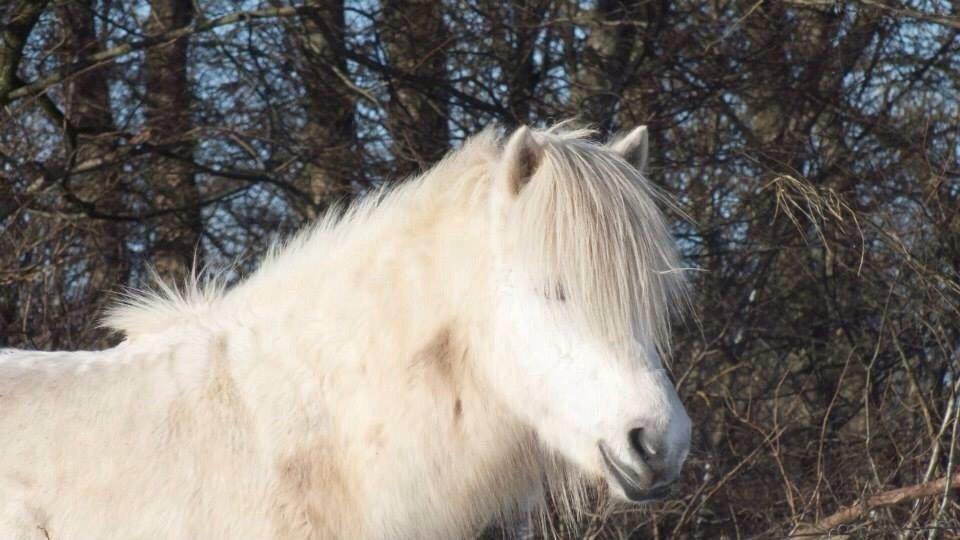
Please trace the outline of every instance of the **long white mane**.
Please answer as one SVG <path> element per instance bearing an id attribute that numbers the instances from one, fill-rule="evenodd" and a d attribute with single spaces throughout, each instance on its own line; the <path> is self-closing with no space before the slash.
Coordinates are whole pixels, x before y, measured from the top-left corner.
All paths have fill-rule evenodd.
<path id="1" fill-rule="evenodd" d="M 536 131 L 534 136 L 544 144 L 544 161 L 537 174 L 547 181 L 532 182 L 531 189 L 525 191 L 520 221 L 512 226 L 529 257 L 530 268 L 552 268 L 565 293 L 584 309 L 584 321 L 602 326 L 602 331 L 613 339 L 635 332 L 652 337 L 661 352 L 669 351 L 670 321 L 674 311 L 685 305 L 687 284 L 666 223 L 657 205 L 679 212 L 670 199 L 621 158 L 607 151 L 589 138 L 595 133 L 588 129 L 568 129 L 562 123 L 554 128 Z M 156 289 L 129 294 L 110 310 L 103 324 L 129 336 L 193 317 L 210 316 L 226 295 L 254 294 L 258 284 L 286 283 L 303 272 L 311 273 L 321 261 L 339 258 L 353 240 L 383 233 L 408 219 L 410 213 L 429 208 L 439 212 L 444 205 L 465 210 L 483 200 L 482 190 L 499 153 L 501 143 L 492 127 L 467 140 L 466 144 L 422 176 L 396 186 L 386 185 L 342 210 L 334 208 L 314 226 L 289 241 L 274 244 L 258 272 L 233 290 L 226 289 L 224 275 L 202 272 L 180 287 L 157 281 Z"/>

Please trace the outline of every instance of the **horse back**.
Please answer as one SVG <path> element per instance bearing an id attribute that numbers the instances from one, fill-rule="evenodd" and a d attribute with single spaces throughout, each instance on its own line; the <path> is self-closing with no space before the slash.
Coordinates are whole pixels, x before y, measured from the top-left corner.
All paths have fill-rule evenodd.
<path id="1" fill-rule="evenodd" d="M 182 342 L 166 346 L 122 346 L 99 352 L 39 352 L 7 350 L 0 353 L 0 502 L 0 538 L 34 538 L 37 531 L 47 530 L 50 537 L 121 537 L 128 538 L 229 536 L 229 531 L 206 529 L 204 523 L 220 523 L 211 513 L 241 514 L 240 501 L 249 499 L 255 483 L 242 480 L 242 473 L 253 459 L 242 399 L 228 374 L 229 366 L 210 356 L 211 347 L 201 341 L 194 345 Z"/>

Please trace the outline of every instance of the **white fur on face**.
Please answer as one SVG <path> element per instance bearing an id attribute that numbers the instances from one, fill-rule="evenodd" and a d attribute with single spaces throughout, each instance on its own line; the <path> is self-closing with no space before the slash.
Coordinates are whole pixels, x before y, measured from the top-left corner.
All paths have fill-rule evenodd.
<path id="1" fill-rule="evenodd" d="M 591 477 L 606 477 L 617 495 L 627 496 L 600 450 L 602 444 L 624 469 L 637 473 L 643 488 L 670 482 L 676 476 L 689 448 L 690 421 L 662 365 L 657 349 L 666 348 L 669 305 L 676 295 L 682 295 L 683 279 L 673 272 L 677 265 L 663 221 L 652 200 L 653 191 L 631 163 L 646 164 L 646 131 L 639 128 L 607 150 L 591 149 L 595 159 L 589 161 L 564 153 L 565 147 L 545 136 L 520 129 L 508 140 L 492 186 L 493 240 L 496 261 L 494 315 L 497 365 L 486 366 L 494 387 L 551 449 L 566 458 Z M 641 430 L 643 443 L 631 443 L 631 430 Z"/>
<path id="2" fill-rule="evenodd" d="M 665 371 L 653 345 L 629 338 L 623 343 L 613 343 L 579 322 L 583 314 L 560 293 L 562 285 L 508 270 L 496 296 L 495 362 L 485 366 L 493 387 L 516 413 L 536 431 L 542 442 L 575 465 L 590 478 L 607 478 L 608 474 L 599 450 L 601 440 L 626 462 L 635 464 L 639 458 L 630 446 L 628 435 L 631 429 L 642 428 L 665 454 L 670 475 L 676 475 L 689 449 L 690 421 Z M 611 481 L 609 486 L 622 498 L 627 498 L 619 484 Z"/>

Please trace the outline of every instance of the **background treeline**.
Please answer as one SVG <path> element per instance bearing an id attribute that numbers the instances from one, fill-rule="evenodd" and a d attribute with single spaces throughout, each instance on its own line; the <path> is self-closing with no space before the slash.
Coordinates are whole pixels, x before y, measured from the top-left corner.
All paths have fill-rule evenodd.
<path id="1" fill-rule="evenodd" d="M 96 326 L 96 315 L 120 287 L 144 285 L 153 266 L 166 280 L 183 280 L 196 256 L 202 265 L 236 265 L 238 277 L 249 270 L 274 237 L 295 230 L 332 205 L 423 170 L 468 135 L 493 122 L 505 127 L 578 117 L 598 129 L 600 137 L 641 124 L 651 126 L 652 180 L 674 196 L 691 220 L 673 216 L 678 240 L 695 281 L 695 317 L 677 329 L 673 371 L 695 423 L 695 448 L 677 499 L 654 507 L 588 515 L 576 525 L 552 524 L 544 536 L 618 538 L 805 537 L 817 523 L 860 537 L 959 535 L 960 509 L 955 493 L 931 482 L 956 472 L 960 360 L 960 2 L 944 0 L 785 1 L 735 0 L 458 1 L 454 0 L 244 0 L 7 0 L 0 8 L 0 345 L 47 349 L 106 346 L 117 340 Z M 904 487 L 908 500 L 859 513 L 833 514 L 855 502 L 885 503 L 895 498 Z"/>

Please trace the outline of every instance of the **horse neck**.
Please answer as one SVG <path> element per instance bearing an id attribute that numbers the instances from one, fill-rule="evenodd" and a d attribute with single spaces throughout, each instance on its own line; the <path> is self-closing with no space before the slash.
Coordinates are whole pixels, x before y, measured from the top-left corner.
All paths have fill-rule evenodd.
<path id="1" fill-rule="evenodd" d="M 540 477 L 529 434 L 496 400 L 477 375 L 474 363 L 488 360 L 486 348 L 491 236 L 488 229 L 485 200 L 467 185 L 452 184 L 447 190 L 418 186 L 427 192 L 401 192 L 376 212 L 357 234 L 348 234 L 345 242 L 331 248 L 325 258 L 290 260 L 283 278 L 263 280 L 281 288 L 263 291 L 256 301 L 274 311 L 271 324 L 287 333 L 285 361 L 302 364 L 294 370 L 319 372 L 323 382 L 312 389 L 317 412 L 331 432 L 308 435 L 299 445 L 321 444 L 340 459 L 333 467 L 340 470 L 354 500 L 362 501 L 368 529 L 406 530 L 430 522 L 438 529 L 418 536 L 460 537 L 507 507 L 522 503 Z M 301 293 L 283 292 L 285 286 Z"/>
<path id="2" fill-rule="evenodd" d="M 483 199 L 473 188 L 477 179 L 455 179 L 445 184 L 430 176 L 387 196 L 387 201 L 371 209 L 363 209 L 332 228 L 322 228 L 286 249 L 230 295 L 224 307 L 231 314 L 251 314 L 256 321 L 277 325 L 295 338 L 313 338 L 318 326 L 322 326 L 321 334 L 333 340 L 384 338 L 393 341 L 394 353 L 411 350 L 440 327 L 473 322 L 464 319 L 483 317 L 490 248 Z M 330 325 L 331 319 L 355 323 Z M 313 326 L 304 324 L 304 317 L 313 321 Z M 410 340 L 409 346 L 397 341 Z"/>

